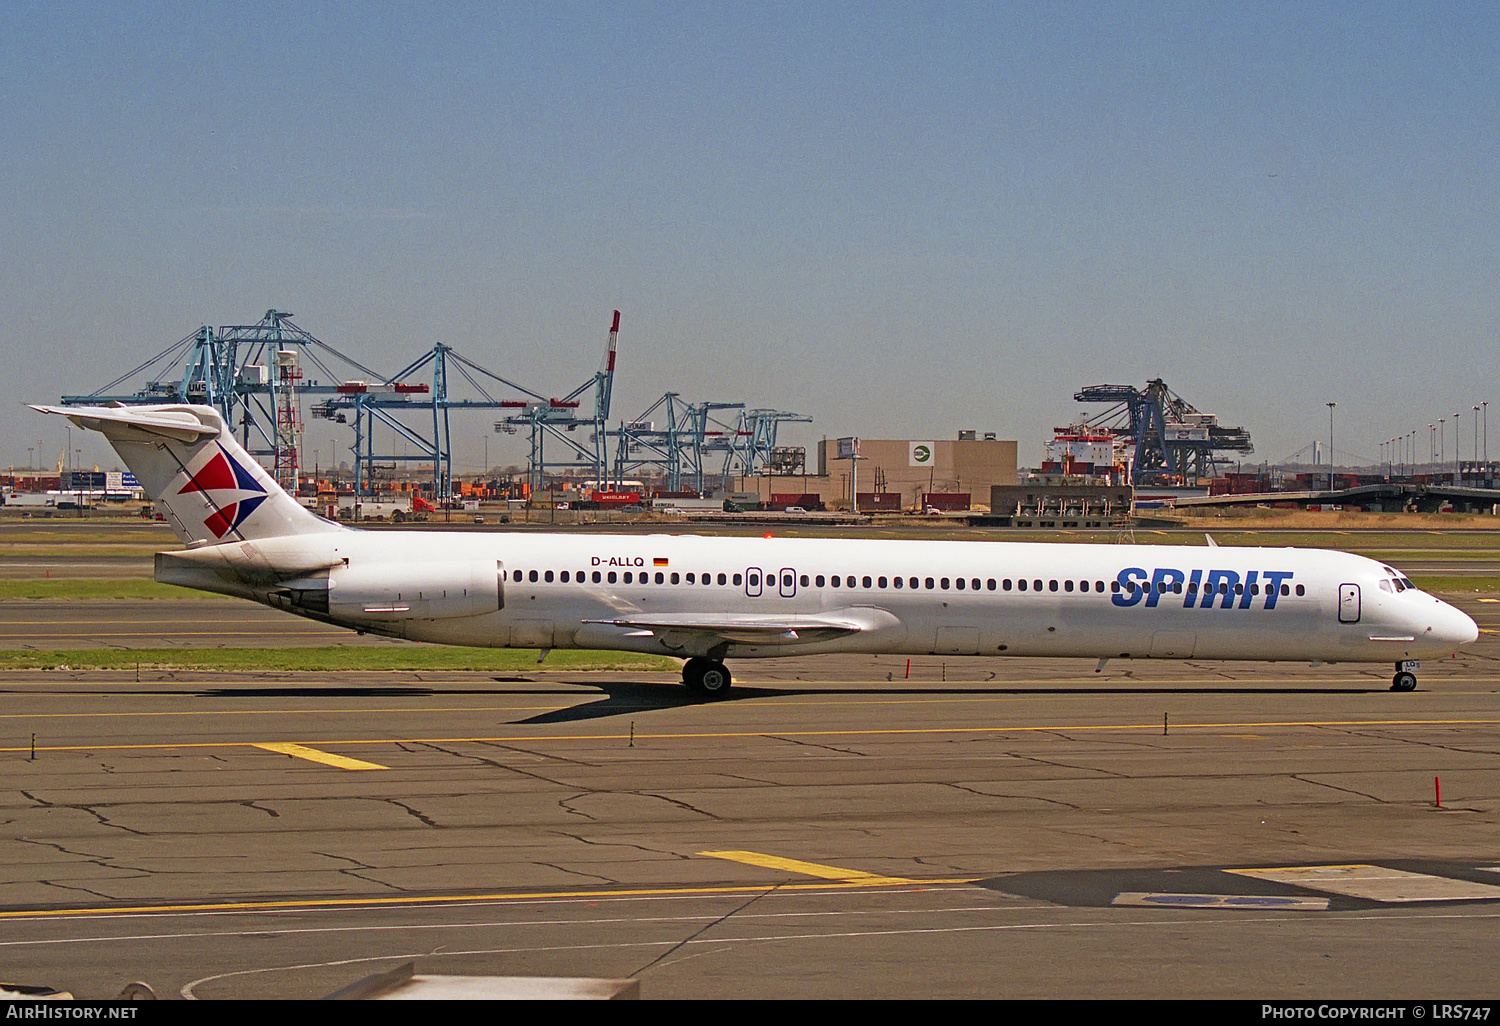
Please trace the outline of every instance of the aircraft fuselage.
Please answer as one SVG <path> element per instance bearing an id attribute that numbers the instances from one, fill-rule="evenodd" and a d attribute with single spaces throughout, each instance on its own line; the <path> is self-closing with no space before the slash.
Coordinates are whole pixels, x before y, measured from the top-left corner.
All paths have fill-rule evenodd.
<path id="1" fill-rule="evenodd" d="M 305 536 L 278 559 L 329 568 L 267 587 L 250 581 L 214 588 L 350 627 L 422 641 L 497 647 L 608 649 L 724 659 L 825 652 L 1391 662 L 1449 653 L 1473 638 L 1473 621 L 1372 559 L 1344 553 L 1307 549 L 619 535 L 367 531 Z M 849 624 L 837 636 L 809 637 L 807 629 L 727 639 L 732 624 L 797 622 Z M 172 567 L 169 556 L 157 579 L 201 587 L 206 583 Z"/>

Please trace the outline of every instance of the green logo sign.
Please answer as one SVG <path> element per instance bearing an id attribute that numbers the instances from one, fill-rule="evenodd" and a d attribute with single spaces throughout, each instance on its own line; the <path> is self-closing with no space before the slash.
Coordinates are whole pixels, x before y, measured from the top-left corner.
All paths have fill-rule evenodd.
<path id="1" fill-rule="evenodd" d="M 923 444 L 913 445 L 911 452 L 911 457 L 914 464 L 925 464 L 931 461 L 932 455 L 932 451 L 929 445 Z"/>

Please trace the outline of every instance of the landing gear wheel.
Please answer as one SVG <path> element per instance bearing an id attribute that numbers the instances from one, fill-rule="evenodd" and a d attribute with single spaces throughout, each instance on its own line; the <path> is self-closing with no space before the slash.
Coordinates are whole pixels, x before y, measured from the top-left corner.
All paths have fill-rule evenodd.
<path id="1" fill-rule="evenodd" d="M 695 657 L 687 661 L 683 668 L 684 683 L 689 689 L 700 695 L 711 698 L 721 697 L 728 691 L 733 681 L 727 668 L 723 663 L 716 660 Z"/>
<path id="2" fill-rule="evenodd" d="M 1406 671 L 1400 671 L 1395 674 L 1392 682 L 1391 691 L 1406 692 L 1415 691 L 1417 684 L 1417 679 L 1414 673 Z"/>

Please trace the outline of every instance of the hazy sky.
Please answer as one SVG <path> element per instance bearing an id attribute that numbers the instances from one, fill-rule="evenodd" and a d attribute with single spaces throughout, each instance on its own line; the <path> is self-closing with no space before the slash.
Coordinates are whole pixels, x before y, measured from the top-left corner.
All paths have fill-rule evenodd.
<path id="1" fill-rule="evenodd" d="M 611 309 L 624 311 L 613 417 L 630 418 L 665 392 L 811 413 L 816 422 L 781 439 L 810 446 L 819 436 L 945 438 L 966 427 L 1020 439 L 1022 462 L 1037 462 L 1052 428 L 1091 410 L 1071 401 L 1078 386 L 1162 377 L 1191 403 L 1253 433 L 1257 460 L 1278 461 L 1328 433 L 1326 401 L 1337 401 L 1337 448 L 1376 459 L 1383 441 L 1416 428 L 1425 459 L 1429 423 L 1460 410 L 1465 455 L 1472 446 L 1470 406 L 1496 399 L 1500 7 L 1490 3 L 560 3 L 8 3 L 0 4 L 0 353 L 0 461 L 22 463 L 38 441 L 55 461 L 62 428 L 19 406 L 96 388 L 202 324 L 254 323 L 270 307 L 369 365 L 395 370 L 438 341 L 547 395 L 572 390 L 598 366 Z M 463 416 L 457 464 L 477 467 L 491 415 Z M 116 465 L 106 447 L 89 444 L 84 457 Z"/>

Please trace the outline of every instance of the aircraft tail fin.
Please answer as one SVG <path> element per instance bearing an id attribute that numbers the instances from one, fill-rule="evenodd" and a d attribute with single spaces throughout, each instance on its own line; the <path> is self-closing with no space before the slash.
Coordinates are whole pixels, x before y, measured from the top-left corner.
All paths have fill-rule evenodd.
<path id="1" fill-rule="evenodd" d="M 243 449 L 216 410 L 203 406 L 175 404 L 146 406 L 31 407 L 40 412 L 65 416 L 78 426 L 103 433 L 185 544 L 212 544 L 343 530 L 340 526 L 316 516 L 287 494 L 267 471 Z"/>

